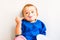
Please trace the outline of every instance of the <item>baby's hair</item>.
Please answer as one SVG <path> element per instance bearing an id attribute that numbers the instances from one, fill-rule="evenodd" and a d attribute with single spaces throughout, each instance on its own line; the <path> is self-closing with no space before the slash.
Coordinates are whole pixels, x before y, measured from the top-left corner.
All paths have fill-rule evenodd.
<path id="1" fill-rule="evenodd" d="M 38 14 L 37 10 L 36 6 L 35 6 L 31 4 L 27 4 L 23 7 L 22 12 L 22 16 L 24 12 L 23 12 L 25 7 L 34 6 L 36 8 L 37 16 Z"/>

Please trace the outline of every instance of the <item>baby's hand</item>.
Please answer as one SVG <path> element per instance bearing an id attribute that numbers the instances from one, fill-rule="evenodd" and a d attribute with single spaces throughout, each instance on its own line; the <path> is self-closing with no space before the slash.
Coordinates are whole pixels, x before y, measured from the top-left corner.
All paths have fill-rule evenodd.
<path id="1" fill-rule="evenodd" d="M 25 18 L 23 17 L 21 17 L 21 18 L 17 16 L 15 20 L 17 24 L 21 23 L 21 20 Z"/>
<path id="2" fill-rule="evenodd" d="M 20 35 L 21 36 L 15 37 L 15 39 L 13 40 L 27 40 L 24 36 Z"/>
<path id="3" fill-rule="evenodd" d="M 45 35 L 43 35 L 39 34 L 38 36 L 37 34 L 37 40 L 47 40 Z"/>

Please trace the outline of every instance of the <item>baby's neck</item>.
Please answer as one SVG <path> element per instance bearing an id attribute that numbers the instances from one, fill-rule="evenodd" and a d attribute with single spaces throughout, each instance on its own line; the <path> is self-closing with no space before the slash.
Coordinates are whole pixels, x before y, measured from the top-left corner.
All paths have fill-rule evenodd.
<path id="1" fill-rule="evenodd" d="M 29 21 L 32 23 L 36 22 L 36 18 L 35 20 Z"/>

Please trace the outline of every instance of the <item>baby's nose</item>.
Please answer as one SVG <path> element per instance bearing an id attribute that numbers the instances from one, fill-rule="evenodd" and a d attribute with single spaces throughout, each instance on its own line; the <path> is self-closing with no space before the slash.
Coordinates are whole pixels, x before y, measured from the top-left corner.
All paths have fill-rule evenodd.
<path id="1" fill-rule="evenodd" d="M 29 16 L 32 16 L 34 14 L 30 13 Z"/>

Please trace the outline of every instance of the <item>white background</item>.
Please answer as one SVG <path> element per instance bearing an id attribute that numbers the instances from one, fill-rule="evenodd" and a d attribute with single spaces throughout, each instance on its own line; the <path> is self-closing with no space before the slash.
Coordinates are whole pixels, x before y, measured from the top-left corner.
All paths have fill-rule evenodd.
<path id="1" fill-rule="evenodd" d="M 18 15 L 20 15 L 22 8 L 25 4 L 29 3 L 33 4 L 37 7 L 38 11 L 39 14 L 38 19 L 42 20 L 45 24 L 47 28 L 47 34 L 46 38 L 49 40 L 60 40 L 60 1 L 58 0 L 0 0 L 0 40 L 13 40 L 15 34 L 14 31 L 15 33 L 15 28 L 16 24 L 15 21 L 15 17 Z M 40 39 L 39 38 L 39 40 L 40 40 Z"/>

